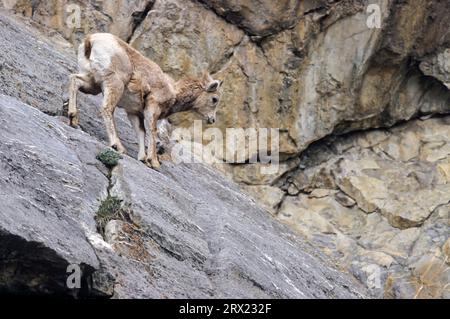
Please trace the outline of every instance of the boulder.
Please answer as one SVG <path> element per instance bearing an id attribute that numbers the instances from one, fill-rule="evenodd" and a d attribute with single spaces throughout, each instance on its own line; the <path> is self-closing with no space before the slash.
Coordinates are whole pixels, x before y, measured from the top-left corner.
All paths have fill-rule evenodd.
<path id="1" fill-rule="evenodd" d="M 426 75 L 431 76 L 442 82 L 446 87 L 450 89 L 450 47 L 444 50 L 427 58 L 421 62 L 420 67 L 421 71 Z"/>

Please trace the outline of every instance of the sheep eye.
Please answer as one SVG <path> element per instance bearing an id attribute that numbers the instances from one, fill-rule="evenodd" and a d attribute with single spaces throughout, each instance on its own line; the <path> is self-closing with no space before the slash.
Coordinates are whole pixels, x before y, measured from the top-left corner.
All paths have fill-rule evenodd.
<path id="1" fill-rule="evenodd" d="M 219 99 L 215 97 L 212 98 L 212 103 L 215 104 L 217 104 L 219 101 Z"/>

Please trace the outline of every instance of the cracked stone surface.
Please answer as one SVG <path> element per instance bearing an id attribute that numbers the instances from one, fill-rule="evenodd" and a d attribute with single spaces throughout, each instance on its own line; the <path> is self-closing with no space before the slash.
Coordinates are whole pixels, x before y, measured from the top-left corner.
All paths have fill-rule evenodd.
<path id="1" fill-rule="evenodd" d="M 277 217 L 308 238 L 330 256 L 338 259 L 341 265 L 363 281 L 376 296 L 390 298 L 448 298 L 449 269 L 448 241 L 450 237 L 450 197 L 449 156 L 450 116 L 409 122 L 391 129 L 357 133 L 345 137 L 331 139 L 311 147 L 302 157 L 303 169 L 299 169 L 280 181 L 278 186 L 285 190 L 286 197 L 278 203 Z M 289 192 L 293 188 L 300 190 L 298 195 Z"/>
<path id="2" fill-rule="evenodd" d="M 420 68 L 424 74 L 434 77 L 443 83 L 446 87 L 450 89 L 450 47 L 440 52 L 433 55 L 425 60 L 420 64 Z"/>
<path id="3" fill-rule="evenodd" d="M 272 218 L 235 185 L 203 165 L 164 165 L 160 173 L 127 156 L 113 171 L 109 181 L 107 171 L 95 157 L 105 146 L 84 132 L 70 128 L 64 123 L 10 97 L 0 95 L 0 190 L 0 237 L 2 241 L 0 252 L 0 292 L 50 294 L 75 294 L 65 287 L 67 264 L 83 264 L 83 276 L 92 283 L 89 289 L 80 293 L 121 298 L 207 298 L 211 297 L 282 298 L 358 298 L 366 296 L 364 289 L 350 276 L 340 272 L 315 249 Z M 112 185 L 110 192 L 124 201 L 130 207 L 134 224 L 116 221 L 107 226 L 109 242 L 105 242 L 97 232 L 94 217 L 101 201 L 105 198 L 110 181 Z M 38 247 L 29 255 L 29 247 Z"/>

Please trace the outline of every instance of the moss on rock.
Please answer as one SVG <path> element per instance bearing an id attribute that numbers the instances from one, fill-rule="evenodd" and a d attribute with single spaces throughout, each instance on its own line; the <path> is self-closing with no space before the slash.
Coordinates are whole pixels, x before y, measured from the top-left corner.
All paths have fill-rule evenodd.
<path id="1" fill-rule="evenodd" d="M 115 151 L 111 149 L 106 149 L 99 153 L 96 158 L 100 161 L 105 165 L 110 168 L 114 167 L 118 165 L 119 161 L 122 157 L 120 154 Z"/>
<path id="2" fill-rule="evenodd" d="M 101 204 L 99 208 L 95 217 L 95 220 L 97 224 L 97 228 L 100 234 L 105 235 L 105 228 L 108 223 L 113 220 L 119 220 L 128 222 L 130 218 L 129 213 L 123 206 L 123 201 L 117 197 L 108 195 L 108 196 Z"/>

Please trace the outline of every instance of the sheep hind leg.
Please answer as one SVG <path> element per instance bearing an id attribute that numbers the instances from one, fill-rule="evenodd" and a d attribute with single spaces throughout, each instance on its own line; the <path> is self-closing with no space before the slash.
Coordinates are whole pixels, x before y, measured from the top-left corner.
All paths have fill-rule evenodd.
<path id="1" fill-rule="evenodd" d="M 137 135 L 139 144 L 139 151 L 138 160 L 144 162 L 145 162 L 146 158 L 145 137 L 145 127 L 143 117 L 135 114 L 128 114 L 129 121 L 130 121 Z"/>
<path id="2" fill-rule="evenodd" d="M 79 123 L 79 114 L 77 104 L 77 99 L 79 90 L 82 89 L 88 90 L 91 88 L 91 84 L 87 75 L 83 74 L 73 74 L 70 76 L 69 93 L 68 115 L 70 122 L 71 127 L 78 127 Z"/>

